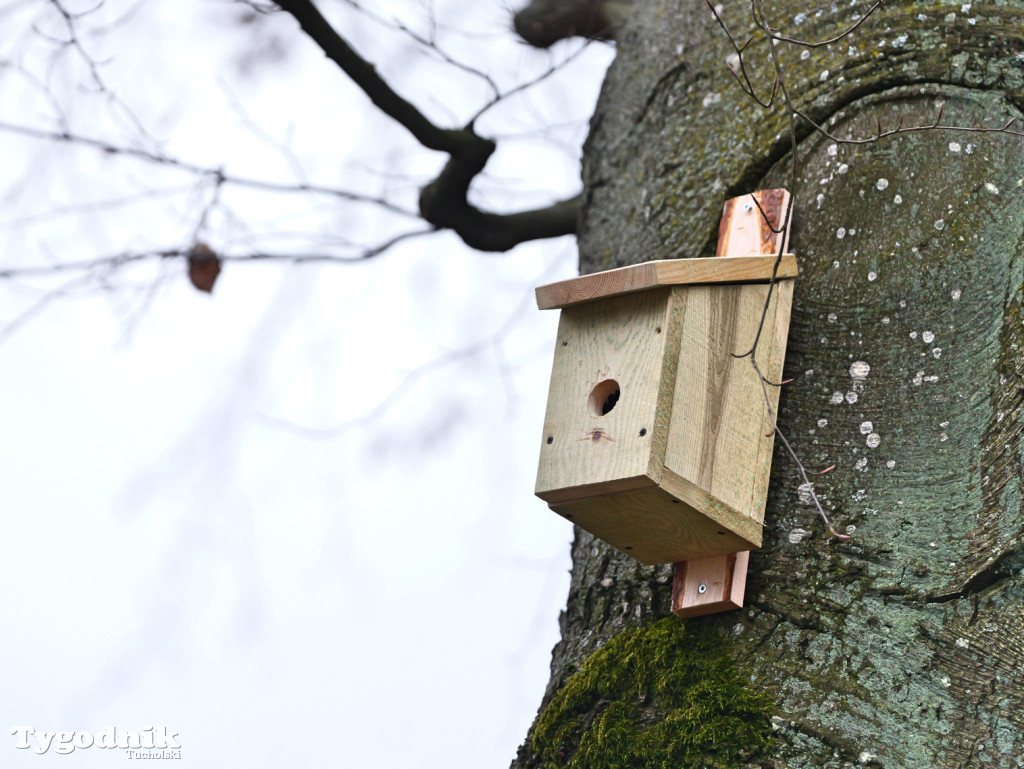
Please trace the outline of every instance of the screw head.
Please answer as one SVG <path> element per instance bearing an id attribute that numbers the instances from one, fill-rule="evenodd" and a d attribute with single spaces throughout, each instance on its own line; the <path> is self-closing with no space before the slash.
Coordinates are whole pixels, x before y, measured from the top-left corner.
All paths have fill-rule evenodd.
<path id="1" fill-rule="evenodd" d="M 702 584 L 698 587 L 698 591 L 701 595 L 705 593 L 707 589 L 707 585 L 706 584 Z"/>

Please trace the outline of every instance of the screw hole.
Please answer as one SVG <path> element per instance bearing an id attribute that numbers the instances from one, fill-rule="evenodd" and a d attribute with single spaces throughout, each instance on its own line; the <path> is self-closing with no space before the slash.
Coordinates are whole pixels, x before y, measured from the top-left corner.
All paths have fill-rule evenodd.
<path id="1" fill-rule="evenodd" d="M 642 437 L 646 435 L 648 433 L 647 432 L 646 428 L 641 428 L 640 432 L 639 430 L 639 435 Z"/>
<path id="2" fill-rule="evenodd" d="M 725 533 L 724 531 L 717 531 L 717 534 L 722 535 L 726 534 Z"/>
<path id="3" fill-rule="evenodd" d="M 660 334 L 662 331 L 662 329 L 659 325 L 655 330 L 657 334 Z"/>
<path id="4" fill-rule="evenodd" d="M 680 500 L 674 499 L 673 498 L 672 503 L 676 504 L 680 504 Z"/>
<path id="5" fill-rule="evenodd" d="M 565 517 L 568 519 L 573 519 L 573 515 L 571 514 L 565 514 Z"/>
<path id="6" fill-rule="evenodd" d="M 549 446 L 550 445 L 553 443 L 553 436 L 548 436 L 546 440 L 546 442 Z"/>
<path id="7" fill-rule="evenodd" d="M 603 416 L 608 414 L 616 405 L 620 397 L 621 392 L 618 382 L 612 379 L 607 379 L 597 384 L 592 391 L 589 398 L 589 409 L 594 416 Z"/>
<path id="8" fill-rule="evenodd" d="M 631 546 L 627 546 L 626 545 L 625 550 L 631 550 L 634 548 Z"/>
<path id="9" fill-rule="evenodd" d="M 568 341 L 562 341 L 561 345 L 564 347 L 566 347 L 568 343 L 566 342 Z"/>

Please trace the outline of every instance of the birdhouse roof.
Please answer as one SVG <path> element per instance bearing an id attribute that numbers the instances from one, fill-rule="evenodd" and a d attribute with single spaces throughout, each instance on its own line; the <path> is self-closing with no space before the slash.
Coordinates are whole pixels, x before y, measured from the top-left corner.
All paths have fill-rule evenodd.
<path id="1" fill-rule="evenodd" d="M 587 275 L 541 286 L 536 289 L 537 304 L 540 310 L 561 308 L 602 298 L 642 291 L 663 286 L 726 283 L 757 283 L 770 281 L 774 272 L 776 279 L 788 279 L 798 276 L 797 262 L 793 253 L 780 256 L 766 255 L 658 260 Z"/>

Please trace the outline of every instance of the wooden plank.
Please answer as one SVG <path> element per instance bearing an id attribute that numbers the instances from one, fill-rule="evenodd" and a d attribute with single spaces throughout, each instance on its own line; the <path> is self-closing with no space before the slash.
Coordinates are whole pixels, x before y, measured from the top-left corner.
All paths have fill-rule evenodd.
<path id="1" fill-rule="evenodd" d="M 773 382 L 782 382 L 794 288 L 792 280 L 777 284 L 773 321 L 771 325 L 766 324 L 760 349 L 759 361 L 766 378 Z M 775 437 L 767 409 L 762 399 L 764 414 L 761 422 L 765 433 L 759 434 L 758 451 L 753 467 L 753 477 L 750 500 L 746 507 L 755 518 L 763 522 L 769 484 L 774 442 Z M 778 413 L 780 388 L 767 386 L 768 401 L 774 413 Z"/>
<path id="2" fill-rule="evenodd" d="M 783 189 L 769 189 L 730 199 L 725 203 L 721 220 L 716 258 L 752 255 L 777 255 L 784 252 L 788 242 L 790 228 L 791 206 L 790 192 Z"/>
<path id="3" fill-rule="evenodd" d="M 715 500 L 738 505 L 739 513 L 761 523 L 764 516 L 774 438 L 768 407 L 777 412 L 778 387 L 763 388 L 749 359 L 738 359 L 728 353 L 746 353 L 760 330 L 759 363 L 768 381 L 780 382 L 789 326 L 793 284 L 789 280 L 761 290 L 747 285 L 731 291 L 720 289 L 713 294 L 693 292 L 681 353 L 675 409 L 685 400 L 691 408 L 680 412 L 678 428 L 670 436 L 666 475 L 676 470 Z M 774 259 L 788 247 L 792 211 L 790 195 L 787 190 L 766 190 L 725 202 L 719 233 L 718 254 L 763 254 Z M 671 611 L 681 617 L 692 617 L 742 608 L 749 552 L 739 552 L 694 560 L 682 560 L 675 564 Z M 701 339 L 715 339 L 718 345 L 701 345 Z M 769 289 L 772 297 L 767 310 L 763 310 Z M 693 398 L 701 401 L 695 408 Z"/>
<path id="4" fill-rule="evenodd" d="M 762 527 L 760 523 L 732 508 L 667 469 L 663 469 L 660 485 L 656 485 L 646 477 L 634 479 L 634 487 L 598 484 L 588 490 L 595 491 L 602 487 L 609 489 L 608 493 L 591 496 L 572 496 L 584 490 L 577 488 L 542 496 L 550 499 L 549 505 L 552 510 L 645 564 L 671 563 L 682 560 L 736 552 L 761 547 Z"/>
<path id="5" fill-rule="evenodd" d="M 644 474 L 632 477 L 616 478 L 611 480 L 574 486 L 558 489 L 535 491 L 536 495 L 553 506 L 561 503 L 579 501 L 586 499 L 611 495 L 623 492 L 638 490 L 652 487 L 657 485 L 657 481 Z"/>
<path id="6" fill-rule="evenodd" d="M 662 286 L 731 283 L 756 283 L 769 281 L 777 260 L 775 256 L 741 256 L 663 260 L 649 262 L 583 276 L 538 287 L 536 291 L 537 304 L 541 310 L 562 308 L 603 298 L 632 293 Z M 775 275 L 779 279 L 795 278 L 798 274 L 797 261 L 792 254 L 784 254 Z"/>
<path id="7" fill-rule="evenodd" d="M 584 495 L 592 484 L 607 484 L 647 476 L 657 483 L 663 464 L 681 328 L 681 312 L 674 309 L 668 288 L 599 301 L 564 310 L 561 314 L 542 437 L 536 493 L 543 498 L 582 486 Z M 606 392 L 594 403 L 595 391 L 613 381 L 619 394 L 607 413 L 600 413 L 610 394 Z"/>
<path id="8" fill-rule="evenodd" d="M 749 360 L 732 357 L 749 351 L 764 318 L 757 357 L 763 374 L 772 382 L 781 380 L 792 299 L 792 282 L 786 281 L 771 287 L 772 299 L 766 314 L 763 309 L 770 287 L 753 285 L 689 289 L 673 411 L 676 415 L 666 457 L 666 466 L 727 504 L 762 521 L 773 442 L 764 391 Z M 724 204 L 719 237 L 719 254 L 754 252 L 773 260 L 787 244 L 791 212 L 789 192 L 777 188 L 731 199 Z M 770 407 L 777 409 L 778 387 L 767 388 Z"/>
<path id="9" fill-rule="evenodd" d="M 673 563 L 682 560 L 704 557 L 708 554 L 725 554 L 757 547 L 749 539 L 717 523 L 700 511 L 677 499 L 665 489 L 654 486 L 649 488 L 550 505 L 552 510 L 641 562 L 645 564 Z M 760 528 L 748 520 L 745 533 L 752 536 L 756 530 L 759 544 Z"/>
<path id="10" fill-rule="evenodd" d="M 760 548 L 763 532 L 762 523 L 744 512 L 733 507 L 713 496 L 707 491 L 665 467 L 662 471 L 660 487 L 684 505 L 699 511 L 704 517 L 703 525 L 717 536 L 721 536 L 720 531 L 733 534 L 744 541 L 745 545 L 735 550 Z M 717 547 L 712 547 L 702 555 L 730 552 Z M 709 539 L 715 539 L 708 534 Z"/>
<path id="11" fill-rule="evenodd" d="M 735 553 L 677 563 L 674 575 L 671 604 L 671 611 L 678 616 L 686 618 L 699 616 L 742 608 L 749 560 L 749 550 Z"/>
<path id="12" fill-rule="evenodd" d="M 765 474 L 764 461 L 770 461 L 773 442 L 763 391 L 749 359 L 735 358 L 733 354 L 747 352 L 757 333 L 768 291 L 766 284 L 686 288 L 687 298 L 673 407 L 673 417 L 665 460 L 666 467 L 746 515 L 762 519 L 764 502 L 753 498 L 754 479 Z M 788 327 L 790 291 L 774 287 L 759 347 L 759 362 L 766 377 L 775 382 L 781 378 L 784 350 L 773 349 Z M 778 398 L 778 388 L 771 387 L 768 394 L 774 409 Z"/>

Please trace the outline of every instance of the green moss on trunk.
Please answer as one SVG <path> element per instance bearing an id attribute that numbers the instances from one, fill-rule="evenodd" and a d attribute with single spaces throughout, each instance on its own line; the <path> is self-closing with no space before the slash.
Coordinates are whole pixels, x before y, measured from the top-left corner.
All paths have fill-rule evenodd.
<path id="1" fill-rule="evenodd" d="M 541 713 L 531 740 L 532 752 L 540 758 L 544 767 L 584 767 L 588 769 L 677 768 L 693 766 L 727 769 L 749 761 L 770 742 L 772 703 L 768 697 L 747 687 L 733 660 L 727 655 L 725 639 L 703 622 L 690 624 L 671 616 L 642 628 L 626 630 L 589 657 Z"/>

